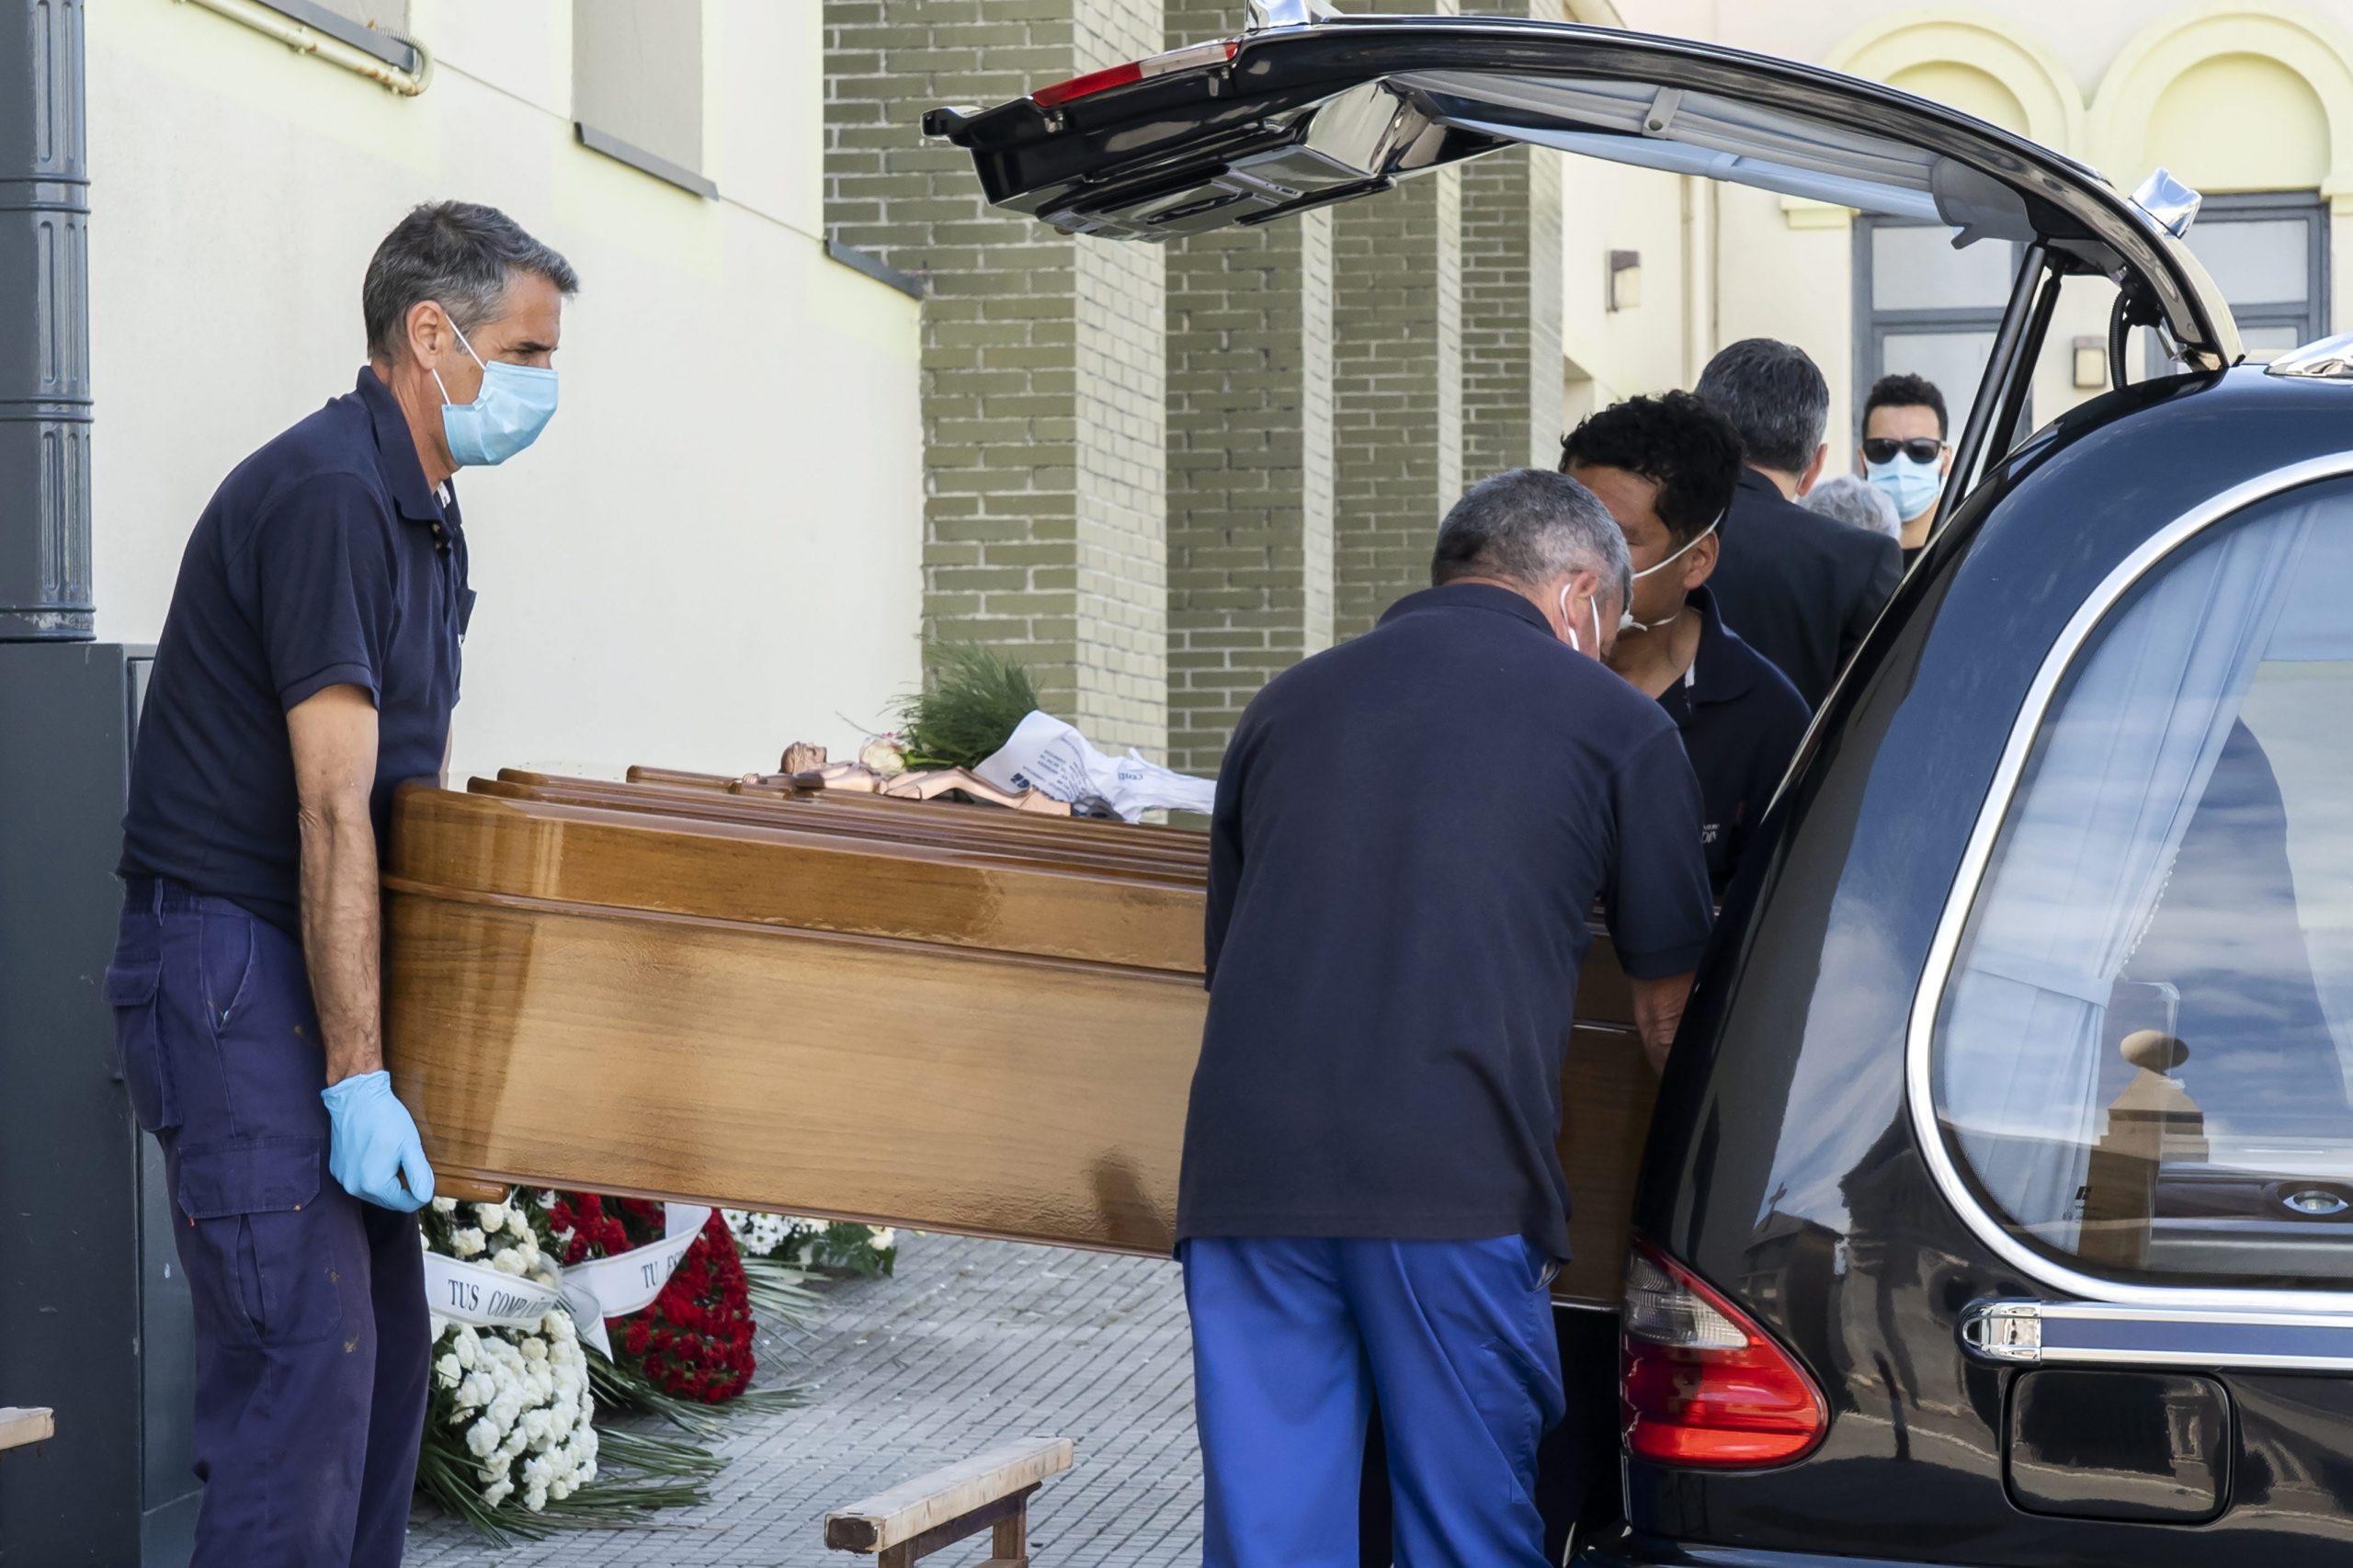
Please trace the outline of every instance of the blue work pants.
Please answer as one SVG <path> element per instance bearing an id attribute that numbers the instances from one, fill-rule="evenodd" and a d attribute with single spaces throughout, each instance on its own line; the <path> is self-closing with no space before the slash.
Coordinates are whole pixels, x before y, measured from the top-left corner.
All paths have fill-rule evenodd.
<path id="1" fill-rule="evenodd" d="M 173 1198 L 177 1253 L 193 1298 L 197 1381 L 193 1430 L 196 1474 L 205 1483 L 193 1562 L 197 1568 L 392 1568 L 402 1558 L 426 1401 L 430 1338 L 415 1220 L 353 1199 L 328 1176 L 324 1050 L 301 952 L 295 939 L 231 902 L 143 878 L 131 881 L 105 993 L 116 1014 L 122 1070 L 138 1124 L 158 1138 Z"/>
<path id="2" fill-rule="evenodd" d="M 1521 1237 L 1467 1241 L 1194 1237 L 1181 1246 L 1194 1346 L 1196 1407 L 1206 1477 L 1205 1568 L 1358 1568 L 1358 1505 L 1367 1421 L 1377 1399 L 1385 1428 L 1399 1568 L 1545 1568 L 1541 1523 L 1533 1498 L 1539 1440 L 1565 1407 L 1548 1291 L 1551 1262 Z"/>

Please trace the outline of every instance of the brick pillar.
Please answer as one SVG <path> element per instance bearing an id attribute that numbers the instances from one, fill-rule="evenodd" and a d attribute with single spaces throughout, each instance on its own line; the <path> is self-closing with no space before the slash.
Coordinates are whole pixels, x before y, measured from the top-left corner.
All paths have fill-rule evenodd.
<path id="1" fill-rule="evenodd" d="M 1332 217 L 1317 211 L 1259 227 L 1219 230 L 1167 246 L 1170 753 L 1175 767 L 1212 774 L 1242 708 L 1271 676 L 1333 640 Z M 1239 12 L 1224 0 L 1169 0 L 1166 45 L 1174 48 L 1231 34 Z"/>
<path id="2" fill-rule="evenodd" d="M 1425 586 L 1438 522 L 1461 492 L 1462 480 L 1461 170 L 1451 167 L 1409 178 L 1392 191 L 1332 208 L 1335 287 L 1333 374 L 1335 412 L 1334 633 L 1349 637 L 1369 628 L 1387 606 L 1404 594 Z M 1454 0 L 1376 0 L 1349 9 L 1372 13 L 1454 14 Z"/>
<path id="3" fill-rule="evenodd" d="M 1472 160 L 1461 169 L 1462 479 L 1466 485 L 1498 471 L 1532 464 L 1549 468 L 1557 464 L 1563 427 L 1563 188 L 1560 153 L 1523 145 Z M 1565 20 L 1561 0 L 1481 0 L 1482 14 L 1553 21 Z"/>
<path id="4" fill-rule="evenodd" d="M 1164 46 L 1161 0 L 826 0 L 826 224 L 831 234 L 923 279 L 922 457 L 926 468 L 925 629 L 929 635 L 996 644 L 1031 667 L 1047 706 L 1108 750 L 1134 744 L 1157 756 L 1166 744 L 1166 644 L 1164 258 L 1158 246 L 1063 237 L 1031 219 L 989 209 L 965 152 L 921 137 L 918 116 L 938 103 L 994 104 L 1048 83 L 1155 52 Z"/>

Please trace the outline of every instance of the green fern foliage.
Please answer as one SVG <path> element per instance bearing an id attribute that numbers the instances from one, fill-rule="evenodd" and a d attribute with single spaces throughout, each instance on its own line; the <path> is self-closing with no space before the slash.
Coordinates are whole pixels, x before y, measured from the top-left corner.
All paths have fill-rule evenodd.
<path id="1" fill-rule="evenodd" d="M 971 642 L 936 642 L 927 648 L 926 688 L 899 701 L 894 710 L 908 766 L 916 768 L 971 767 L 1002 748 L 1024 717 L 1040 706 L 1034 684 L 1027 669 L 991 648 Z"/>

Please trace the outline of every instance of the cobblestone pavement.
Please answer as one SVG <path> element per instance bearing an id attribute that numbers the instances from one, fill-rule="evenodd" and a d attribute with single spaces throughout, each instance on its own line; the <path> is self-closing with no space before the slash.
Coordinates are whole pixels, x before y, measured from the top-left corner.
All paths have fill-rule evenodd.
<path id="1" fill-rule="evenodd" d="M 814 1385 L 804 1407 L 741 1416 L 720 1445 L 729 1460 L 706 1506 L 661 1514 L 646 1530 L 567 1533 L 504 1550 L 485 1544 L 464 1525 L 421 1507 L 409 1530 L 410 1568 L 783 1568 L 872 1561 L 823 1548 L 824 1513 L 1006 1440 L 1033 1435 L 1070 1436 L 1077 1445 L 1074 1469 L 1032 1498 L 1031 1549 L 1043 1568 L 1150 1568 L 1199 1563 L 1201 1474 L 1193 1421 L 1188 1336 L 1175 1263 L 904 1233 L 895 1278 L 832 1286 L 826 1315 L 809 1336 L 762 1335 L 760 1385 L 800 1381 Z M 948 1568 L 985 1556 L 985 1533 L 937 1557 Z"/>

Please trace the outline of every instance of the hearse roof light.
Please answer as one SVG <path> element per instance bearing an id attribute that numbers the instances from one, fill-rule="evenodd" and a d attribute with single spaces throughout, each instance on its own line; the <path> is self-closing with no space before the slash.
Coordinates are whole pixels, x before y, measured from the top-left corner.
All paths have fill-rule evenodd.
<path id="1" fill-rule="evenodd" d="M 1180 72 L 1222 64 L 1233 60 L 1239 48 L 1236 40 L 1218 40 L 1169 51 L 1078 76 L 1035 90 L 1029 97 L 1040 108 L 1053 108 L 1104 91 Z"/>

